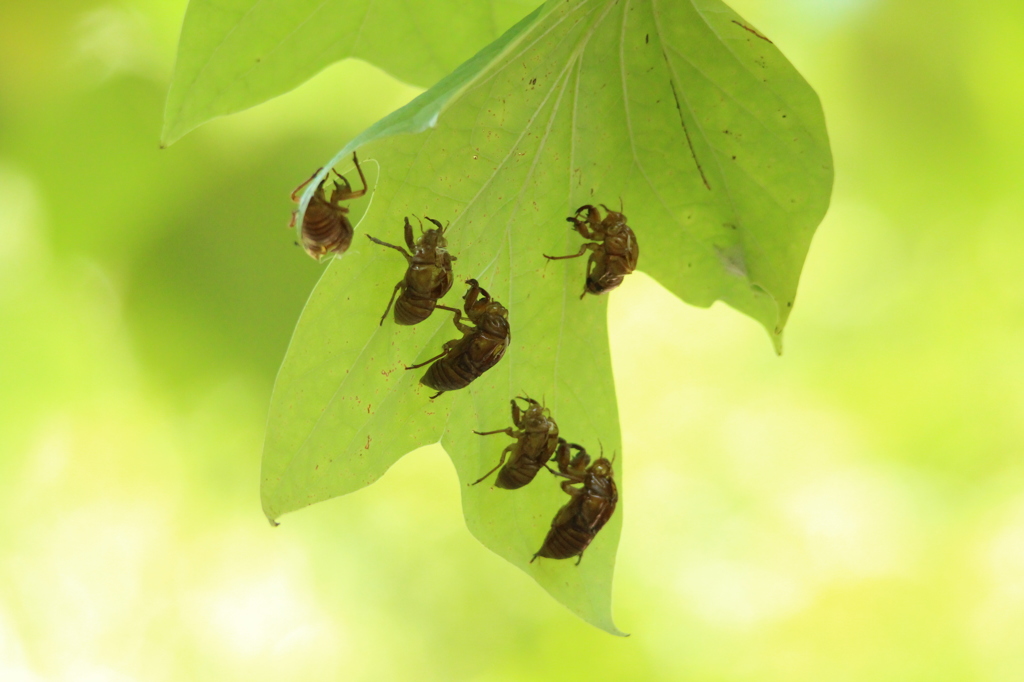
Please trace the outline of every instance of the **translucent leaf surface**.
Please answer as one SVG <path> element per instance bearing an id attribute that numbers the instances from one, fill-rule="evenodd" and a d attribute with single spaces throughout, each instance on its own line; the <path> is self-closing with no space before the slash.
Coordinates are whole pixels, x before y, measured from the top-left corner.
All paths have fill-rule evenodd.
<path id="1" fill-rule="evenodd" d="M 329 65 L 348 57 L 357 57 L 378 66 L 403 81 L 428 88 L 538 5 L 537 0 L 431 0 L 427 2 L 407 2 L 403 0 L 190 0 L 185 15 L 172 82 L 166 106 L 162 142 L 168 145 L 207 120 L 248 108 L 294 88 Z"/>
<path id="2" fill-rule="evenodd" d="M 612 633 L 611 581 L 621 522 L 628 505 L 627 453 L 616 461 L 620 507 L 576 568 L 572 561 L 528 560 L 540 546 L 556 510 L 569 499 L 547 473 L 517 492 L 468 484 L 494 465 L 506 439 L 472 434 L 509 425 L 509 398 L 525 393 L 545 399 L 566 438 L 607 453 L 621 448 L 605 321 L 607 297 L 581 297 L 586 259 L 547 263 L 541 255 L 574 253 L 581 241 L 564 220 L 585 202 L 622 203 L 641 248 L 639 265 L 687 302 L 706 307 L 718 298 L 756 318 L 779 340 L 811 236 L 827 207 L 832 175 L 826 132 L 817 97 L 773 45 L 718 1 L 575 0 L 550 2 L 414 102 L 378 123 L 341 150 L 332 162 L 350 175 L 353 148 L 374 172 L 372 198 L 353 205 L 354 215 L 366 210 L 351 250 L 328 267 L 303 312 L 277 381 L 269 419 L 262 484 L 264 509 L 269 518 L 357 489 L 378 479 L 403 453 L 440 440 L 458 470 L 467 525 L 481 542 L 523 570 L 579 616 Z M 431 391 L 417 383 L 424 370 L 406 371 L 402 367 L 432 356 L 458 332 L 441 312 L 413 328 L 377 323 L 405 266 L 398 254 L 370 243 L 362 233 L 398 242 L 404 215 L 426 215 L 447 221 L 458 280 L 475 277 L 510 310 L 512 344 L 503 361 L 467 388 L 428 401 Z M 445 300 L 456 307 L 466 287 L 459 283 Z"/>

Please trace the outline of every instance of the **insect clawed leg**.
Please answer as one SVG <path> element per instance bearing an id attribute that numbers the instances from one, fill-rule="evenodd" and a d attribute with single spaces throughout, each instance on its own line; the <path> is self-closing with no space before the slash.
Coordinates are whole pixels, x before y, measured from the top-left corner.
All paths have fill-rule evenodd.
<path id="1" fill-rule="evenodd" d="M 565 219 L 573 224 L 572 229 L 576 231 L 585 238 L 589 239 L 593 239 L 597 238 L 597 226 L 600 225 L 600 216 L 596 207 L 592 205 L 584 205 L 579 208 L 574 216 Z M 580 219 L 580 213 L 585 210 L 587 211 L 587 216 L 585 220 Z"/>
<path id="2" fill-rule="evenodd" d="M 404 250 L 401 246 L 397 246 L 380 240 L 366 233 L 367 238 L 373 242 L 379 245 L 394 249 L 400 252 L 404 256 L 407 261 L 411 261 L 412 257 L 409 253 Z"/>
<path id="3" fill-rule="evenodd" d="M 515 399 L 511 399 L 511 404 L 512 416 L 513 422 L 517 427 L 522 428 L 522 412 L 519 407 Z"/>
<path id="4" fill-rule="evenodd" d="M 572 478 L 563 474 L 558 474 L 560 475 L 570 479 L 571 480 L 562 481 L 560 485 L 563 491 L 573 497 L 582 494 L 583 490 L 572 487 L 574 483 L 579 483 L 580 481 Z"/>
<path id="5" fill-rule="evenodd" d="M 465 334 L 471 333 L 475 329 L 461 322 L 462 312 L 461 310 L 438 304 L 434 307 L 437 308 L 447 310 L 454 313 L 453 322 L 457 329 Z"/>
<path id="6" fill-rule="evenodd" d="M 419 368 L 429 364 L 447 355 L 449 351 L 447 343 L 441 353 L 421 363 L 416 364 L 412 366 L 405 366 L 405 370 L 410 370 Z"/>
<path id="7" fill-rule="evenodd" d="M 515 437 L 512 428 L 508 426 L 508 428 L 485 432 L 473 431 L 474 434 L 483 436 L 496 434 L 503 433 L 511 437 Z"/>
<path id="8" fill-rule="evenodd" d="M 345 183 L 346 190 L 337 194 L 332 194 L 332 200 L 333 202 L 350 200 L 364 196 L 367 191 L 367 184 L 362 170 L 357 157 L 356 152 L 353 152 L 353 161 L 363 184 L 363 190 L 352 191 L 351 187 L 346 178 L 335 170 L 336 175 Z"/>
<path id="9" fill-rule="evenodd" d="M 322 169 L 322 167 L 320 167 L 305 181 L 293 190 L 291 197 L 291 201 L 298 201 L 299 199 L 296 195 L 305 187 L 309 184 Z"/>
<path id="10" fill-rule="evenodd" d="M 358 172 L 361 180 L 364 186 L 362 190 L 356 193 L 348 198 L 355 198 L 363 196 L 367 190 L 367 184 L 362 170 L 358 160 L 357 155 L 355 151 L 353 151 L 353 161 Z"/>
<path id="11" fill-rule="evenodd" d="M 424 218 L 434 224 L 440 231 L 443 234 L 446 228 L 441 222 L 428 216 L 424 216 Z"/>
<path id="12" fill-rule="evenodd" d="M 413 230 L 410 221 L 406 215 L 404 225 L 404 235 L 406 243 L 408 246 L 410 251 L 415 251 L 415 243 Z"/>
<path id="13" fill-rule="evenodd" d="M 601 248 L 601 245 L 593 242 L 587 242 L 582 244 L 579 250 L 576 254 L 561 256 L 549 256 L 544 253 L 544 257 L 549 260 L 558 260 L 576 258 L 584 255 L 587 250 L 597 250 Z"/>
<path id="14" fill-rule="evenodd" d="M 464 296 L 464 305 L 466 310 L 468 311 L 475 306 L 480 293 L 483 291 L 477 280 L 472 278 L 465 281 L 465 283 L 470 287 Z M 485 297 L 489 300 L 489 296 L 484 292 Z"/>
<path id="15" fill-rule="evenodd" d="M 486 473 L 486 474 L 470 485 L 472 486 L 478 484 L 490 476 L 495 471 L 501 467 L 505 462 L 508 454 L 512 449 L 514 444 L 511 444 L 502 451 L 498 464 Z"/>
<path id="16" fill-rule="evenodd" d="M 402 288 L 404 283 L 404 279 L 398 282 L 395 287 L 392 294 L 391 298 L 385 311 L 381 319 L 379 326 L 382 326 L 384 321 L 389 313 L 397 295 L 398 291 Z"/>
<path id="17" fill-rule="evenodd" d="M 342 193 L 346 196 L 351 193 L 351 187 L 349 182 L 345 176 L 339 173 L 336 169 L 332 168 L 331 171 L 333 171 L 339 180 L 343 183 L 346 191 Z M 337 199 L 340 201 L 341 199 Z"/>

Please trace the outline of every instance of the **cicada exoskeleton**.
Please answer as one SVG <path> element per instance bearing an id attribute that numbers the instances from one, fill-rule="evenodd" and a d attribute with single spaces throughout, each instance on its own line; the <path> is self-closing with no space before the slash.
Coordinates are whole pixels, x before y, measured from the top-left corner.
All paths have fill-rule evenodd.
<path id="1" fill-rule="evenodd" d="M 618 499 L 617 490 L 613 477 L 612 462 L 602 457 L 589 466 L 590 458 L 583 447 L 575 444 L 567 444 L 568 447 L 560 448 L 557 457 L 559 472 L 555 474 L 569 480 L 562 481 L 561 488 L 573 498 L 556 513 L 542 546 L 532 558 L 531 563 L 539 556 L 556 559 L 564 559 L 579 555 L 578 565 L 585 550 L 614 513 Z M 577 449 L 579 453 L 570 460 L 569 447 Z M 581 488 L 573 488 L 576 483 L 583 483 Z"/>
<path id="2" fill-rule="evenodd" d="M 588 264 L 585 288 L 581 298 L 588 292 L 596 295 L 605 293 L 618 286 L 626 275 L 634 271 L 637 264 L 639 249 L 634 232 L 626 223 L 626 217 L 620 212 L 612 211 L 602 204 L 607 213 L 602 220 L 598 209 L 592 205 L 581 206 L 573 217 L 566 218 L 585 239 L 595 240 L 583 244 L 576 254 L 555 257 L 544 255 L 549 261 L 581 257 L 587 250 L 592 251 Z M 586 219 L 581 219 L 580 214 L 586 211 Z"/>
<path id="3" fill-rule="evenodd" d="M 317 261 L 329 253 L 340 254 L 346 252 L 352 242 L 353 228 L 347 216 L 349 209 L 339 203 L 365 196 L 367 189 L 367 184 L 355 152 L 353 152 L 353 161 L 363 184 L 362 190 L 353 190 L 345 177 L 332 168 L 318 186 L 310 199 L 303 217 L 301 229 L 301 242 L 306 252 Z M 332 171 L 338 177 L 328 200 L 324 186 Z M 318 169 L 310 178 L 298 186 L 291 195 L 292 201 L 299 201 L 298 193 L 323 169 Z M 290 226 L 294 227 L 295 215 Z"/>
<path id="4" fill-rule="evenodd" d="M 396 323 L 402 325 L 414 325 L 428 318 L 437 305 L 437 300 L 445 295 L 453 285 L 452 261 L 457 260 L 446 251 L 447 242 L 444 236 L 445 229 L 438 220 L 425 216 L 427 220 L 438 226 L 424 232 L 420 224 L 421 237 L 414 243 L 412 226 L 406 216 L 404 227 L 405 240 L 412 254 L 400 247 L 367 235 L 370 240 L 380 245 L 392 248 L 402 253 L 408 264 L 406 272 L 393 291 L 391 299 L 381 319 L 381 325 L 394 304 Z"/>
<path id="5" fill-rule="evenodd" d="M 513 422 L 517 430 L 509 428 L 485 432 L 473 432 L 479 435 L 488 435 L 504 433 L 517 440 L 502 451 L 498 464 L 471 485 L 476 485 L 488 477 L 496 470 L 500 468 L 495 485 L 500 488 L 509 489 L 516 489 L 524 486 L 534 479 L 537 473 L 549 460 L 563 440 L 559 438 L 559 430 L 548 409 L 531 398 L 520 397 L 511 401 Z M 522 400 L 528 404 L 526 410 L 520 410 L 517 399 Z M 506 457 L 511 454 L 509 461 L 505 465 Z"/>
<path id="6" fill-rule="evenodd" d="M 463 334 L 462 338 L 452 340 L 444 344 L 442 352 L 429 360 L 406 368 L 413 369 L 433 363 L 419 382 L 439 392 L 430 398 L 435 399 L 444 392 L 463 388 L 496 364 L 503 356 L 510 342 L 510 331 L 507 309 L 496 301 L 492 300 L 487 291 L 481 288 L 474 278 L 466 281 L 470 287 L 465 296 L 464 307 L 466 314 L 475 327 L 461 323 L 462 311 L 442 305 L 435 306 L 454 312 L 454 324 Z"/>

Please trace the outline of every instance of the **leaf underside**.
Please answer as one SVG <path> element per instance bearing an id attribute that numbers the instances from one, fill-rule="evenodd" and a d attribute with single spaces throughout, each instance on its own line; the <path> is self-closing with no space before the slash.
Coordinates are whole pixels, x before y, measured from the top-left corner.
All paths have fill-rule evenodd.
<path id="1" fill-rule="evenodd" d="M 622 204 L 640 244 L 639 266 L 684 300 L 702 307 L 720 299 L 761 322 L 778 344 L 812 234 L 827 208 L 832 178 L 830 151 L 818 98 L 770 41 L 717 0 L 572 0 L 547 3 L 428 92 L 355 138 L 330 163 L 351 177 L 351 151 L 356 148 L 373 181 L 372 197 L 352 203 L 354 217 L 365 211 L 350 252 L 330 264 L 303 311 L 274 389 L 264 453 L 262 497 L 269 518 L 367 486 L 404 454 L 424 444 L 441 442 L 458 471 L 467 526 L 482 543 L 527 573 L 578 616 L 614 634 L 610 583 L 627 496 L 606 324 L 607 297 L 581 296 L 586 258 L 548 263 L 542 256 L 574 253 L 582 242 L 564 219 L 584 203 Z M 404 371 L 403 366 L 435 355 L 445 341 L 460 336 L 441 310 L 414 328 L 377 322 L 406 266 L 398 254 L 370 243 L 363 234 L 398 243 L 404 216 L 412 214 L 451 221 L 448 234 L 458 282 L 443 302 L 459 307 L 465 278 L 474 277 L 511 311 L 512 344 L 503 361 L 468 387 L 428 401 L 431 390 L 417 383 L 424 370 Z M 494 465 L 508 438 L 471 433 L 510 426 L 509 398 L 525 394 L 544 400 L 568 440 L 618 455 L 619 508 L 576 567 L 573 561 L 529 560 L 540 547 L 555 512 L 569 499 L 546 471 L 526 488 L 514 491 L 469 484 Z"/>
<path id="2" fill-rule="evenodd" d="M 190 0 L 184 19 L 175 68 L 166 106 L 162 143 L 167 146 L 208 120 L 251 107 L 294 88 L 331 64 L 348 57 L 360 58 L 377 66 L 400 80 L 426 88 L 435 83 L 475 52 L 492 41 L 537 4 L 537 0 L 434 0 L 410 3 L 403 0 Z"/>

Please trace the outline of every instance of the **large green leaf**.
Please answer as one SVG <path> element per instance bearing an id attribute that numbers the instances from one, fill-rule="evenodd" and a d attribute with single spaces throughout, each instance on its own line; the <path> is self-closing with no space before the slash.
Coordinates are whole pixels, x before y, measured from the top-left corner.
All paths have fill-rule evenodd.
<path id="1" fill-rule="evenodd" d="M 175 67 L 166 107 L 162 142 L 166 146 L 208 120 L 248 108 L 294 88 L 334 62 L 355 56 L 381 68 L 403 81 L 428 88 L 479 49 L 488 44 L 537 5 L 539 0 L 434 0 L 410 3 L 404 0 L 190 0 L 184 19 Z M 352 99 L 358 102 L 361 93 L 352 92 Z"/>
<path id="2" fill-rule="evenodd" d="M 612 633 L 611 580 L 624 506 L 623 459 L 616 464 L 621 506 L 580 563 L 528 559 L 539 548 L 554 513 L 568 498 L 547 473 L 518 492 L 468 485 L 496 462 L 504 437 L 472 434 L 509 425 L 508 400 L 524 392 L 546 400 L 566 437 L 594 449 L 621 449 L 605 322 L 607 296 L 581 298 L 585 259 L 548 263 L 541 255 L 574 253 L 581 241 L 564 220 L 583 203 L 622 203 L 641 246 L 639 265 L 687 302 L 706 307 L 718 298 L 762 321 L 774 339 L 779 340 L 813 231 L 827 208 L 832 176 L 828 143 L 818 98 L 772 44 L 717 0 L 560 0 L 549 2 L 420 98 L 375 125 L 340 151 L 331 163 L 351 175 L 351 152 L 355 148 L 372 172 L 373 196 L 355 203 L 353 216 L 366 210 L 351 250 L 328 267 L 301 316 L 274 390 L 265 447 L 262 492 L 265 513 L 272 520 L 289 511 L 369 485 L 407 451 L 440 440 L 459 471 L 467 526 L 481 542 L 523 570 L 579 616 Z M 416 383 L 424 370 L 406 372 L 402 366 L 434 355 L 445 341 L 458 336 L 448 315 L 438 313 L 414 328 L 377 323 L 405 263 L 393 252 L 370 243 L 361 233 L 397 241 L 405 214 L 451 220 L 450 243 L 459 279 L 475 277 L 511 310 L 512 345 L 504 360 L 469 387 L 428 401 L 431 391 Z M 465 288 L 458 284 L 446 300 L 456 306 Z"/>

